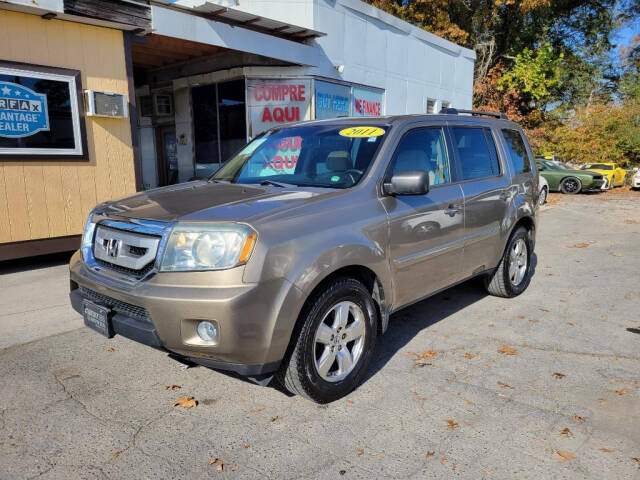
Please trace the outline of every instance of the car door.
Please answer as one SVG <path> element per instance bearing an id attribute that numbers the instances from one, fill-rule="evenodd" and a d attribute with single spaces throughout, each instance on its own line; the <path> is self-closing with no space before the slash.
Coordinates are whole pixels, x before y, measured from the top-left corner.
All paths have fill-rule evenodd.
<path id="1" fill-rule="evenodd" d="M 515 194 L 511 189 L 510 178 L 499 156 L 492 130 L 485 126 L 474 124 L 454 124 L 449 127 L 455 160 L 464 197 L 465 211 L 465 244 L 462 271 L 466 278 L 495 267 L 502 253 L 500 245 L 504 219 L 511 199 Z"/>
<path id="2" fill-rule="evenodd" d="M 388 214 L 390 231 L 389 236 L 389 247 L 391 267 L 394 277 L 394 306 L 399 307 L 420 299 L 455 282 L 459 278 L 463 249 L 464 225 L 464 205 L 460 186 L 452 182 L 452 178 L 445 129 L 441 127 L 419 126 L 407 130 L 399 141 L 390 162 L 385 178 L 388 182 L 394 173 L 405 171 L 420 170 L 429 172 L 430 189 L 425 195 L 383 196 L 381 201 Z"/>

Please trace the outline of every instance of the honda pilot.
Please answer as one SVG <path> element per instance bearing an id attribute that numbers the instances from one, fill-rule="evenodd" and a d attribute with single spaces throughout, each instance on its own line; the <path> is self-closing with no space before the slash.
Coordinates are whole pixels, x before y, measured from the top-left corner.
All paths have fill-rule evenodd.
<path id="1" fill-rule="evenodd" d="M 481 277 L 489 294 L 514 298 L 528 287 L 532 273 L 531 261 L 535 242 L 538 181 L 531 150 L 521 127 L 497 113 L 449 110 L 442 114 L 349 118 L 304 122 L 271 129 L 251 141 L 210 178 L 157 189 L 98 205 L 88 217 L 80 248 L 70 260 L 71 301 L 87 326 L 107 337 L 119 335 L 167 352 L 179 359 L 265 381 L 274 376 L 290 391 L 321 403 L 333 401 L 352 391 L 363 379 L 379 338 L 388 328 L 390 314 L 472 277 Z"/>

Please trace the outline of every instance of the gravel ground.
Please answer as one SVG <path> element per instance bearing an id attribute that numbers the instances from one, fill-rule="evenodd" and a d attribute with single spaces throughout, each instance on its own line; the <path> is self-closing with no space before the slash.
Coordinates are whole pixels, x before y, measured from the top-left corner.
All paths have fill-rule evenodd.
<path id="1" fill-rule="evenodd" d="M 640 478 L 640 192 L 621 191 L 571 197 L 552 195 L 550 204 L 542 209 L 535 257 L 535 275 L 527 292 L 513 300 L 487 297 L 474 281 L 463 284 L 394 315 L 388 332 L 379 340 L 377 354 L 365 382 L 349 396 L 325 407 L 201 367 L 185 369 L 162 353 L 119 337 L 108 340 L 83 327 L 81 318 L 67 306 L 67 271 L 60 257 L 0 265 L 0 478 L 189 478 L 490 478 Z M 172 407 L 180 396 L 194 396 L 197 408 Z"/>

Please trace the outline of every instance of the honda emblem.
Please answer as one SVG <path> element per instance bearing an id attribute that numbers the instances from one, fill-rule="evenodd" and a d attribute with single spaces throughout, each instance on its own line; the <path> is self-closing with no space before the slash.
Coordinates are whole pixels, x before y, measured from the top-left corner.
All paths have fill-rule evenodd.
<path id="1" fill-rule="evenodd" d="M 104 247 L 106 251 L 107 255 L 113 258 L 117 258 L 121 244 L 121 240 L 113 238 L 109 239 L 104 239 Z"/>

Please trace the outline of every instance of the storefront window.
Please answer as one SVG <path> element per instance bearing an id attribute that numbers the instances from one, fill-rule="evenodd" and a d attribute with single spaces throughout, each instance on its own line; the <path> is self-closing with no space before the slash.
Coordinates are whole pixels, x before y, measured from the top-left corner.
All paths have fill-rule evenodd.
<path id="1" fill-rule="evenodd" d="M 192 88 L 192 94 L 194 125 L 195 155 L 196 160 L 195 167 L 195 176 L 198 178 L 205 178 L 211 175 L 219 167 L 220 161 L 220 154 L 218 138 L 218 114 L 216 85 L 213 84 Z"/>
<path id="2" fill-rule="evenodd" d="M 311 91 L 310 80 L 304 79 L 248 79 L 247 84 L 247 93 L 250 123 L 249 128 L 249 136 L 254 137 L 258 134 L 275 126 L 282 124 L 310 119 L 310 105 Z"/>
<path id="3" fill-rule="evenodd" d="M 315 83 L 315 119 L 321 119 L 334 118 L 342 116 L 349 116 L 350 112 L 350 96 L 351 90 L 350 86 L 316 80 Z"/>
<path id="4" fill-rule="evenodd" d="M 28 69 L 16 68 L 11 64 L 0 63 L 0 156 L 32 156 L 36 155 L 81 157 L 85 156 L 83 125 L 80 119 L 79 97 L 80 85 L 80 73 L 73 70 L 40 67 L 36 66 Z"/>
<path id="5" fill-rule="evenodd" d="M 352 115 L 355 116 L 381 116 L 383 113 L 383 95 L 381 91 L 356 87 L 353 88 Z"/>
<path id="6" fill-rule="evenodd" d="M 218 92 L 219 106 L 218 110 L 220 122 L 220 142 L 221 160 L 223 163 L 226 161 L 246 144 L 246 122 L 245 99 L 245 80 L 239 80 L 218 84 Z"/>

